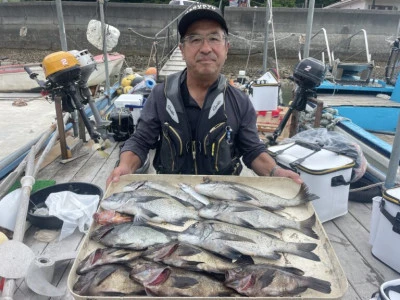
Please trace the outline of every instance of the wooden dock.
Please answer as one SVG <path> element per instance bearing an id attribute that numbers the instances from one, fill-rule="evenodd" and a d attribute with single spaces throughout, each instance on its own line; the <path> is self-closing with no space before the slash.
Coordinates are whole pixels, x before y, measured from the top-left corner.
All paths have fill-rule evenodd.
<path id="1" fill-rule="evenodd" d="M 368 242 L 370 229 L 370 223 L 372 204 L 349 202 L 349 212 L 345 215 L 323 224 L 324 228 L 337 255 L 349 283 L 349 287 L 342 300 L 368 300 L 373 293 L 377 291 L 383 282 L 394 279 L 399 278 L 399 274 L 388 267 L 373 256 L 371 252 L 371 246 Z M 54 179 L 57 183 L 72 182 L 84 182 L 96 184 L 105 191 L 105 182 L 119 156 L 119 144 L 114 144 L 105 151 L 110 155 L 106 157 L 97 152 L 92 152 L 88 155 L 80 157 L 66 164 L 60 163 L 60 157 L 45 167 L 38 175 L 37 180 L 42 180 Z M 73 235 L 59 242 L 57 240 L 47 243 L 36 240 L 35 235 L 40 229 L 31 225 L 26 231 L 24 243 L 30 247 L 36 255 L 44 255 L 50 253 L 57 253 L 77 250 L 84 237 L 77 229 Z M 73 299 L 67 290 L 67 279 L 73 260 L 57 263 L 53 280 L 53 284 L 65 290 L 66 294 L 62 297 L 56 297 L 51 299 Z M 45 297 L 40 297 L 29 290 L 23 280 L 18 280 L 17 289 L 14 296 L 14 300 L 41 299 L 50 299 Z M 242 176 L 254 176 L 253 172 L 246 169 Z M 155 171 L 151 166 L 148 173 Z"/>

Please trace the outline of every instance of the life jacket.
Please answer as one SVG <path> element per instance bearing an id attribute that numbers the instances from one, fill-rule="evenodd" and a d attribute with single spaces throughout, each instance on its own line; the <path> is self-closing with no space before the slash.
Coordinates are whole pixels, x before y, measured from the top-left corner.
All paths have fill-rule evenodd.
<path id="1" fill-rule="evenodd" d="M 227 85 L 227 79 L 221 74 L 218 80 L 217 87 L 208 92 L 206 99 L 202 108 L 196 130 L 196 136 L 192 137 L 190 124 L 188 120 L 180 90 L 181 80 L 181 76 L 185 76 L 184 72 L 180 72 L 175 74 L 168 76 L 165 82 L 164 91 L 165 110 L 159 113 L 162 128 L 162 132 L 158 144 L 155 157 L 153 164 L 158 173 L 171 174 L 207 174 L 230 175 L 239 175 L 242 169 L 242 166 L 234 142 L 236 134 L 232 130 L 225 112 L 225 93 Z"/>

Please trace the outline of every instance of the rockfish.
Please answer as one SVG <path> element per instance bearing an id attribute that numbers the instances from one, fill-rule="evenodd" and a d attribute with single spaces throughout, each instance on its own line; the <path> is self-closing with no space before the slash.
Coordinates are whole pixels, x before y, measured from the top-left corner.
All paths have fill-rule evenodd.
<path id="1" fill-rule="evenodd" d="M 115 210 L 119 212 L 135 215 L 135 221 L 143 219 L 157 223 L 161 223 L 165 222 L 177 225 L 182 225 L 188 220 L 193 219 L 197 220 L 199 217 L 197 212 L 192 206 L 186 206 L 176 199 L 164 193 L 151 189 L 141 189 L 133 191 L 118 193 L 112 195 L 105 199 L 103 199 L 100 205 L 104 209 L 111 210 Z"/>
<path id="2" fill-rule="evenodd" d="M 111 264 L 98 267 L 87 273 L 78 277 L 77 281 L 72 288 L 74 292 L 82 296 L 118 296 L 122 297 L 130 295 L 145 295 L 144 287 L 138 283 L 129 278 L 129 268 L 121 265 L 113 265 Z"/>
<path id="3" fill-rule="evenodd" d="M 225 285 L 234 289 L 241 294 L 252 297 L 283 296 L 287 296 L 296 295 L 303 292 L 309 288 L 327 294 L 331 293 L 331 283 L 323 280 L 312 277 L 302 276 L 303 272 L 300 269 L 280 267 L 267 264 L 261 264 L 257 265 L 250 265 L 229 270 L 226 273 L 226 278 Z"/>
<path id="4" fill-rule="evenodd" d="M 79 276 L 90 271 L 96 267 L 107 264 L 121 264 L 135 259 L 141 255 L 143 251 L 137 251 L 125 249 L 109 248 L 98 248 L 92 252 L 80 262 L 77 268 L 76 272 Z"/>
<path id="5" fill-rule="evenodd" d="M 157 262 L 162 262 L 167 265 L 178 267 L 193 271 L 204 271 L 210 273 L 224 274 L 226 270 L 235 268 L 239 265 L 233 263 L 229 260 L 215 255 L 201 248 L 189 244 L 174 242 L 172 242 L 164 245 L 162 244 L 150 247 L 143 253 L 142 257 Z"/>
<path id="6" fill-rule="evenodd" d="M 253 205 L 235 201 L 223 200 L 221 201 L 215 201 L 199 210 L 199 215 L 204 218 L 217 220 L 250 228 L 261 229 L 271 229 L 281 231 L 286 228 L 289 228 L 297 230 L 313 238 L 318 239 L 318 235 L 313 231 L 312 227 L 315 223 L 316 218 L 314 213 L 310 218 L 300 222 L 286 218 L 274 213 Z"/>
<path id="7" fill-rule="evenodd" d="M 142 225 L 136 225 L 133 223 L 121 223 L 123 224 L 111 225 L 105 225 L 97 229 L 91 233 L 90 238 L 107 246 L 111 247 L 124 248 L 136 250 L 143 250 L 150 246 L 161 243 L 167 243 L 174 239 L 173 233 L 161 230 L 162 229 L 157 230 L 148 226 Z"/>
<path id="8" fill-rule="evenodd" d="M 217 221 L 201 221 L 193 224 L 184 231 L 178 234 L 178 240 L 187 243 L 192 244 L 222 255 L 231 259 L 235 260 L 244 255 L 264 257 L 270 259 L 279 259 L 281 255 L 276 252 L 282 252 L 289 253 L 315 261 L 320 261 L 319 257 L 311 251 L 315 249 L 318 244 L 312 243 L 296 243 L 283 241 L 273 236 L 256 230 L 245 228 L 235 225 Z"/>
<path id="9" fill-rule="evenodd" d="M 278 210 L 285 207 L 296 206 L 319 198 L 318 196 L 309 192 L 307 187 L 303 182 L 298 193 L 293 199 L 286 199 L 265 191 L 254 188 L 250 186 L 238 183 L 222 181 L 207 181 L 195 186 L 195 190 L 201 194 L 217 199 L 224 200 L 232 200 L 239 201 L 251 204 L 271 210 Z"/>
<path id="10" fill-rule="evenodd" d="M 238 296 L 238 294 L 233 290 L 225 286 L 220 282 L 206 275 L 197 272 L 193 272 L 186 270 L 163 265 L 152 262 L 144 262 L 141 264 L 139 263 L 133 266 L 130 274 L 131 278 L 142 284 L 145 288 L 146 293 L 150 296 L 175 297 L 179 296 L 188 297 L 209 297 Z"/>

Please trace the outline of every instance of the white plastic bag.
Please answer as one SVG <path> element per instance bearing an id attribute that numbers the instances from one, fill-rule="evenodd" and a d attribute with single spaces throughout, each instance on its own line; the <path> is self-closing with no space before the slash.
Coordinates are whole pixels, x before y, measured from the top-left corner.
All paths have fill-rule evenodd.
<path id="1" fill-rule="evenodd" d="M 103 42 L 102 33 L 101 22 L 97 20 L 90 20 L 87 30 L 87 40 L 94 46 L 99 50 L 103 50 Z M 106 30 L 105 36 L 107 45 L 107 52 L 111 51 L 118 43 L 118 40 L 120 35 L 120 31 L 116 28 L 110 25 L 105 24 Z"/>
<path id="2" fill-rule="evenodd" d="M 9 230 L 14 231 L 15 224 L 18 211 L 18 210 L 20 206 L 20 198 L 22 189 L 20 188 L 19 188 L 11 192 L 2 198 L 0 202 L 0 226 Z"/>
<path id="3" fill-rule="evenodd" d="M 96 195 L 84 195 L 78 194 L 68 191 L 62 191 L 64 192 L 51 193 L 46 199 L 45 203 L 49 210 L 49 215 L 55 216 L 64 222 L 61 231 L 59 239 L 60 240 L 72 234 L 75 230 L 77 226 L 82 233 L 86 233 L 91 225 L 93 219 L 92 217 L 97 209 L 100 196 Z"/>

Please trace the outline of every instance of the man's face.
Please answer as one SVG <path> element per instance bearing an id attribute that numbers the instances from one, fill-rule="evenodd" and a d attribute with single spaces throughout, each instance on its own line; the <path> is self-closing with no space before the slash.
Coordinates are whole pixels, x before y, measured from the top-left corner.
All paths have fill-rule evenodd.
<path id="1" fill-rule="evenodd" d="M 182 54 L 187 66 L 188 75 L 201 79 L 216 79 L 222 68 L 227 57 L 229 45 L 226 35 L 224 31 L 217 22 L 210 20 L 201 20 L 193 23 L 188 29 L 180 47 Z"/>

